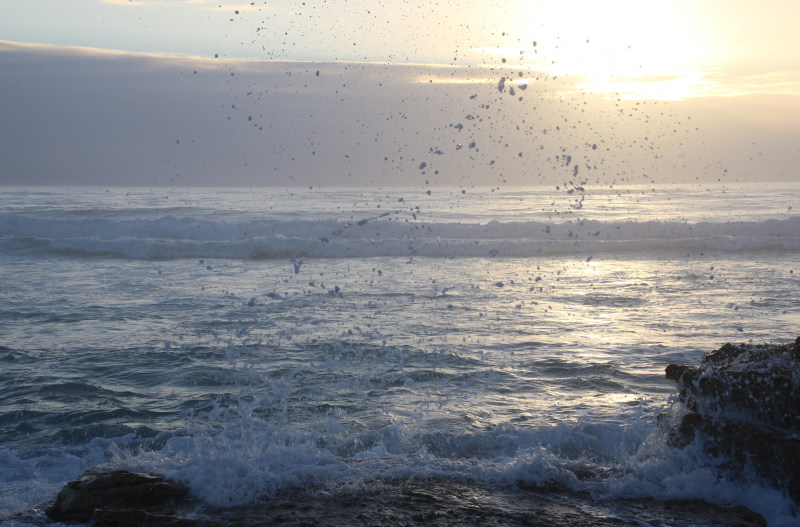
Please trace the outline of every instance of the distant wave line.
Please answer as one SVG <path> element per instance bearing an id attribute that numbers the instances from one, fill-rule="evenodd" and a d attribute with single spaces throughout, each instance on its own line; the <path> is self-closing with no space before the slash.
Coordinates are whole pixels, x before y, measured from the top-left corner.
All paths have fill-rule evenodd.
<path id="1" fill-rule="evenodd" d="M 592 220 L 578 220 L 559 223 L 531 222 L 447 223 L 393 221 L 380 217 L 349 221 L 334 220 L 213 220 L 168 216 L 152 219 L 88 219 L 40 218 L 0 213 L 0 241 L 5 251 L 50 251 L 62 254 L 102 255 L 138 259 L 216 258 L 257 259 L 296 257 L 342 258 L 392 256 L 465 257 L 499 256 L 516 257 L 571 255 L 577 254 L 662 253 L 800 251 L 800 217 L 736 222 L 688 222 L 636 221 L 607 222 Z"/>

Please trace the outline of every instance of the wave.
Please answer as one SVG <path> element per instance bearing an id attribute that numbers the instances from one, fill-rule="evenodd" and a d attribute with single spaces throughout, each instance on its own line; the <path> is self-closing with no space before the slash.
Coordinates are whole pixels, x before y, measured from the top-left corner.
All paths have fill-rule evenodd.
<path id="1" fill-rule="evenodd" d="M 618 221 L 579 220 L 558 222 L 529 221 L 525 222 L 447 223 L 401 220 L 388 214 L 345 221 L 338 219 L 304 220 L 200 219 L 167 215 L 156 218 L 46 218 L 0 213 L 0 246 L 5 254 L 40 252 L 82 256 L 99 255 L 131 259 L 164 260 L 191 258 L 263 259 L 292 257 L 345 258 L 418 256 L 427 257 L 524 257 L 570 255 L 593 256 L 668 254 L 790 252 L 800 250 L 800 217 L 734 222 Z"/>
<path id="2" fill-rule="evenodd" d="M 65 483 L 87 468 L 106 470 L 122 469 L 158 473 L 188 486 L 197 502 L 213 507 L 250 509 L 296 496 L 315 501 L 344 496 L 362 502 L 372 493 L 380 492 L 382 508 L 392 499 L 392 483 L 457 486 L 466 488 L 471 506 L 496 506 L 497 502 L 476 496 L 475 490 L 493 493 L 522 489 L 527 508 L 533 496 L 553 490 L 561 503 L 583 496 L 600 503 L 606 520 L 620 504 L 634 500 L 702 500 L 727 506 L 744 505 L 763 515 L 770 525 L 795 525 L 797 518 L 791 503 L 779 492 L 752 482 L 736 482 L 718 476 L 713 460 L 703 459 L 692 446 L 678 452 L 653 441 L 658 431 L 588 424 L 527 431 L 507 424 L 484 432 L 417 434 L 398 426 L 352 438 L 360 450 L 347 459 L 330 452 L 321 438 L 284 430 L 257 427 L 251 431 L 229 428 L 214 435 L 160 432 L 144 427 L 109 426 L 106 430 L 88 429 L 82 433 L 101 433 L 86 445 L 82 458 L 70 451 L 49 451 L 22 458 L 10 450 L 0 449 L 0 460 L 8 471 L 0 476 L 0 487 L 17 490 L 0 495 L 0 510 L 28 510 L 30 499 L 50 500 Z M 419 513 L 422 503 L 403 501 L 402 510 Z M 27 495 L 19 496 L 20 481 L 27 482 Z M 110 450 L 114 457 L 99 464 Z"/>
<path id="3" fill-rule="evenodd" d="M 121 469 L 162 474 L 189 487 L 194 498 L 211 507 L 251 507 L 305 490 L 314 500 L 338 492 L 368 492 L 392 481 L 421 482 L 444 481 L 497 489 L 559 490 L 564 498 L 571 492 L 605 501 L 639 499 L 701 500 L 725 505 L 742 504 L 766 516 L 771 525 L 793 525 L 796 520 L 791 502 L 780 492 L 758 483 L 719 477 L 719 465 L 725 461 L 706 458 L 695 444 L 678 451 L 663 444 L 658 430 L 641 423 L 625 427 L 610 424 L 586 423 L 526 430 L 507 423 L 484 431 L 467 432 L 451 430 L 425 434 L 398 422 L 379 430 L 352 435 L 342 445 L 324 433 L 277 426 L 247 418 L 238 427 L 230 423 L 215 432 L 201 430 L 161 432 L 145 428 L 109 427 L 87 445 L 86 461 L 96 463 L 108 450 L 115 454 L 98 466 L 102 469 Z M 61 464 L 43 462 L 42 456 L 23 460 L 7 450 L 0 450 L 0 459 L 13 469 L 16 475 L 29 478 L 36 493 L 45 498 L 55 494 L 53 482 L 61 476 Z M 9 494 L 6 505 L 18 506 L 19 500 Z M 320 422 L 320 427 L 330 429 L 333 425 Z M 67 463 L 75 458 L 66 453 Z M 115 431 L 125 435 L 112 437 Z M 41 464 L 51 469 L 42 471 Z"/>

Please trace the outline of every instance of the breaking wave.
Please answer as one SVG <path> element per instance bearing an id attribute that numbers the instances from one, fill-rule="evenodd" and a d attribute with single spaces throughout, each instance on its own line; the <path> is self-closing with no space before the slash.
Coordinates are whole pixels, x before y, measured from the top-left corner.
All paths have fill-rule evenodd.
<path id="1" fill-rule="evenodd" d="M 380 216 L 343 221 L 338 219 L 307 220 L 199 219 L 167 215 L 155 218 L 46 218 L 12 214 L 0 214 L 0 245 L 6 254 L 35 251 L 80 256 L 100 255 L 131 259 L 160 260 L 191 258 L 263 259 L 293 257 L 349 258 L 407 256 L 436 257 L 523 257 L 573 255 L 591 256 L 635 253 L 639 256 L 670 254 L 678 256 L 701 253 L 732 252 L 751 253 L 800 251 L 800 217 L 733 222 L 619 221 L 578 220 L 548 223 L 540 221 L 471 223 L 441 223 L 417 221 L 386 213 Z"/>

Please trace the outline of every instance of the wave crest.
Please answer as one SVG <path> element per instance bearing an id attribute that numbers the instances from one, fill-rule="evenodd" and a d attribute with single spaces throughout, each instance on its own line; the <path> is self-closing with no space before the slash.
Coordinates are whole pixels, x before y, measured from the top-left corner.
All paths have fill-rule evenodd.
<path id="1" fill-rule="evenodd" d="M 0 218 L 0 242 L 6 254 L 23 251 L 42 251 L 62 254 L 115 256 L 122 258 L 153 260 L 193 258 L 267 259 L 292 257 L 348 258 L 408 256 L 439 257 L 520 257 L 574 255 L 622 255 L 634 253 L 638 256 L 669 254 L 682 255 L 703 252 L 787 252 L 800 250 L 800 217 L 721 223 L 710 222 L 632 221 L 607 222 L 594 220 L 580 220 L 551 223 L 542 222 L 436 223 L 394 220 L 390 217 L 365 218 L 351 221 L 329 220 L 214 220 L 167 216 L 151 219 L 75 219 L 26 217 L 22 215 L 2 214 Z"/>

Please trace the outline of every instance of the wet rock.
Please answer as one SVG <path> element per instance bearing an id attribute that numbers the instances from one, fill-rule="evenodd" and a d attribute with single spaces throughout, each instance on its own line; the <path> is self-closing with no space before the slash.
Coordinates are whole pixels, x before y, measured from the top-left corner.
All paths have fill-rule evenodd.
<path id="1" fill-rule="evenodd" d="M 432 525 L 458 527 L 466 525 L 539 527 L 558 525 L 585 527 L 616 527 L 622 525 L 665 525 L 685 527 L 700 525 L 708 527 L 764 527 L 766 523 L 763 517 L 743 507 L 723 507 L 700 501 L 664 501 L 649 499 L 597 501 L 588 496 L 557 489 L 499 487 L 489 487 L 464 481 L 430 479 L 425 481 L 387 481 L 365 492 L 309 496 L 301 493 L 225 513 L 220 517 L 231 525 L 250 527 L 265 525 L 301 526 L 316 525 L 380 526 L 385 527 L 427 527 Z"/>
<path id="2" fill-rule="evenodd" d="M 94 525 L 189 525 L 174 514 L 176 507 L 187 504 L 188 487 L 165 480 L 162 476 L 145 473 L 134 473 L 123 470 L 108 472 L 84 473 L 75 481 L 69 482 L 59 493 L 54 504 L 46 509 L 47 516 L 56 521 L 77 522 L 87 522 L 94 519 Z"/>
<path id="3" fill-rule="evenodd" d="M 91 495 L 84 500 L 73 501 L 79 510 L 59 521 L 90 521 L 92 527 L 111 526 L 223 526 L 252 527 L 267 525 L 299 526 L 330 525 L 399 527 L 458 526 L 466 525 L 529 526 L 566 525 L 584 527 L 615 527 L 621 525 L 668 525 L 679 527 L 702 525 L 708 527 L 765 527 L 764 518 L 744 507 L 724 507 L 697 500 L 659 500 L 649 499 L 596 500 L 589 496 L 553 486 L 489 487 L 472 482 L 443 479 L 382 481 L 359 491 L 345 490 L 321 493 L 313 489 L 300 489 L 244 506 L 225 509 L 207 508 L 185 499 L 185 488 L 178 485 L 161 499 L 144 490 L 152 485 L 171 484 L 158 476 L 123 472 L 86 475 L 67 485 L 64 498 L 59 495 L 62 514 L 70 510 L 63 501 L 68 496 L 85 492 Z M 105 493 L 110 488 L 120 489 Z"/>
<path id="4" fill-rule="evenodd" d="M 681 403 L 686 407 L 680 420 L 670 431 L 670 440 L 674 446 L 682 447 L 698 439 L 709 453 L 715 456 L 722 456 L 728 460 L 725 468 L 742 475 L 749 469 L 753 470 L 769 484 L 786 492 L 794 502 L 800 504 L 800 336 L 794 342 L 780 345 L 726 344 L 705 356 L 699 366 L 668 365 L 665 376 L 677 383 Z"/>

